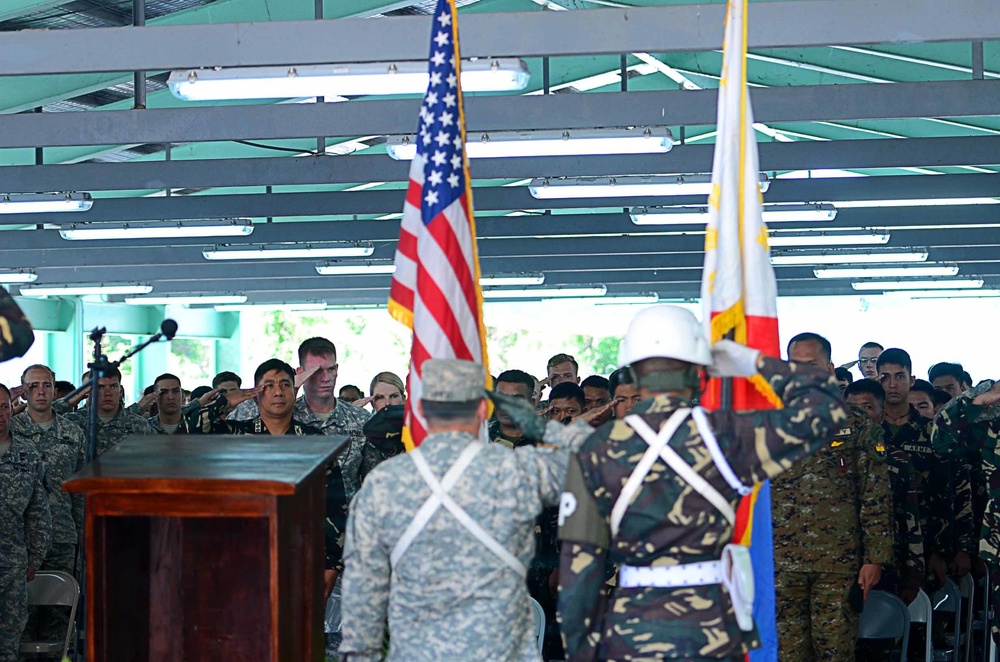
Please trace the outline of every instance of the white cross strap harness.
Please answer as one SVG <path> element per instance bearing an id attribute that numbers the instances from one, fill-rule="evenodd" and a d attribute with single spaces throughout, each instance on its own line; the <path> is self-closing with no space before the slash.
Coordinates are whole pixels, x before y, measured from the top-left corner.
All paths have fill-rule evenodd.
<path id="1" fill-rule="evenodd" d="M 727 461 L 702 409 L 697 407 L 676 409 L 657 434 L 639 415 L 627 415 L 624 420 L 649 446 L 629 477 L 612 509 L 610 522 L 613 536 L 617 537 L 622 519 L 644 483 L 657 459 L 661 459 L 681 478 L 722 513 L 732 526 L 735 522 L 735 513 L 727 498 L 692 468 L 669 444 L 686 419 L 690 415 L 717 468 L 729 486 L 743 496 L 752 493 L 752 488 L 743 485 Z M 752 630 L 753 579 L 748 548 L 738 545 L 726 545 L 720 560 L 669 566 L 641 567 L 623 565 L 619 572 L 619 585 L 624 588 L 648 587 L 676 588 L 723 583 L 729 592 L 739 626 L 745 631 Z"/>
<path id="2" fill-rule="evenodd" d="M 448 494 L 476 456 L 484 447 L 483 443 L 475 442 L 468 445 L 440 481 L 434 476 L 419 448 L 415 449 L 408 454 L 412 459 L 421 476 L 432 492 L 421 506 L 395 545 L 390 555 L 391 566 L 396 566 L 416 538 L 424 529 L 441 506 L 450 512 L 467 531 L 521 577 L 527 577 L 527 568 L 520 561 L 483 528 L 457 503 Z"/>

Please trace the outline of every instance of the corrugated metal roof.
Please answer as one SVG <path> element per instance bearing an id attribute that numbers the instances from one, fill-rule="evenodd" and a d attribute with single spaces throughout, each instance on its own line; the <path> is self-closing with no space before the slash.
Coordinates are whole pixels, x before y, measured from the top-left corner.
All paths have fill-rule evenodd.
<path id="1" fill-rule="evenodd" d="M 132 0 L 75 0 L 60 6 L 29 14 L 16 19 L 0 22 L 0 30 L 9 31 L 29 29 L 63 29 L 94 28 L 127 25 L 132 23 Z M 151 20 L 162 16 L 213 3 L 218 0 L 146 0 L 146 19 Z"/>

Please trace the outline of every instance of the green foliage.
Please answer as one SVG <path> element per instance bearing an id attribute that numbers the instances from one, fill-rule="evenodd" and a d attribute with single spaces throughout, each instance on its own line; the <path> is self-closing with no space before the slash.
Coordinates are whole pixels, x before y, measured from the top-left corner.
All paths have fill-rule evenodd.
<path id="1" fill-rule="evenodd" d="M 618 355 L 621 337 L 615 336 L 595 337 L 587 335 L 576 335 L 570 338 L 575 350 L 571 352 L 582 366 L 592 366 L 597 373 L 606 376 L 617 368 Z"/>
<path id="2" fill-rule="evenodd" d="M 532 338 L 532 333 L 526 329 L 513 330 L 502 334 L 497 326 L 487 326 L 487 337 L 489 356 L 492 369 L 496 375 L 500 369 L 493 366 L 508 367 L 511 362 L 510 353 L 515 350 L 524 350 L 526 345 L 530 346 L 539 347 L 540 343 Z"/>
<path id="3" fill-rule="evenodd" d="M 208 380 L 214 372 L 214 342 L 209 340 L 191 339 L 173 339 L 170 344 L 170 353 L 176 361 L 174 370 L 180 378 L 185 388 L 191 388 L 196 384 L 200 384 Z"/>

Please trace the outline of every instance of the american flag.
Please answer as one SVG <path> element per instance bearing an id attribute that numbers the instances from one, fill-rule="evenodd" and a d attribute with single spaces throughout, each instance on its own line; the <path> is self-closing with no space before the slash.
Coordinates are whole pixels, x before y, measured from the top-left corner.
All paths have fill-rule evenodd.
<path id="1" fill-rule="evenodd" d="M 427 430 L 419 405 L 422 392 L 421 372 L 423 362 L 429 358 L 457 358 L 483 363 L 488 368 L 473 207 L 467 159 L 464 151 L 465 129 L 460 77 L 460 58 L 455 0 L 439 0 L 433 18 L 429 65 L 429 84 L 420 112 L 416 155 L 411 166 L 388 306 L 390 315 L 413 330 L 404 434 L 404 442 L 409 450 L 421 443 Z"/>

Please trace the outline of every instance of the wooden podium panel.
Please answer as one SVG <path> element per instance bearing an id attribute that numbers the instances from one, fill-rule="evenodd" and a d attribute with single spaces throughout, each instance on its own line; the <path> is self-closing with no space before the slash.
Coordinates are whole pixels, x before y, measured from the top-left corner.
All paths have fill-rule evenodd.
<path id="1" fill-rule="evenodd" d="M 97 662 L 184 662 L 196 660 L 322 661 L 324 655 L 322 570 L 324 563 L 325 467 L 339 449 L 337 437 L 152 436 L 131 438 L 104 455 L 63 485 L 64 490 L 86 494 L 87 618 L 87 659 Z"/>

